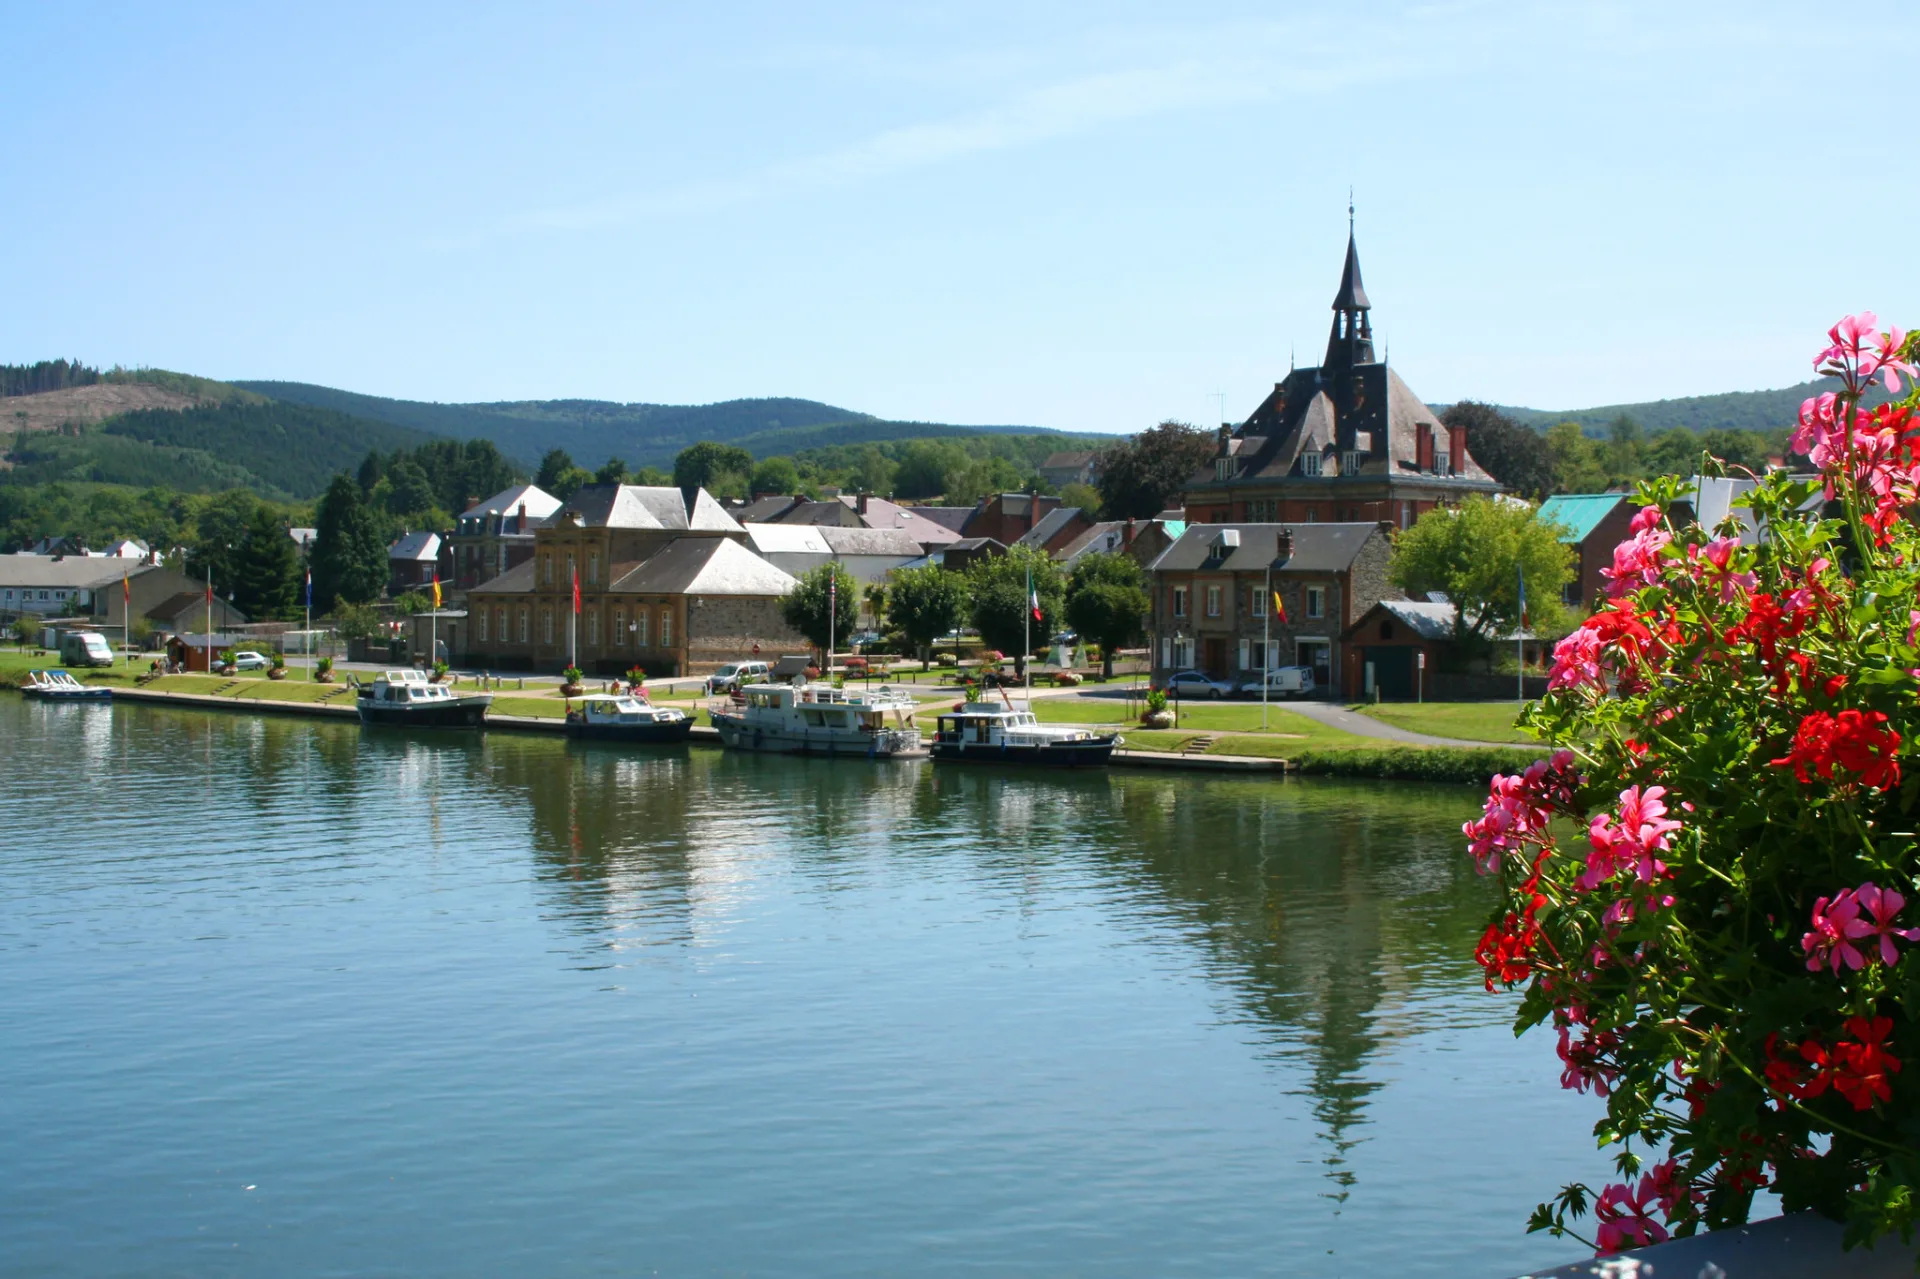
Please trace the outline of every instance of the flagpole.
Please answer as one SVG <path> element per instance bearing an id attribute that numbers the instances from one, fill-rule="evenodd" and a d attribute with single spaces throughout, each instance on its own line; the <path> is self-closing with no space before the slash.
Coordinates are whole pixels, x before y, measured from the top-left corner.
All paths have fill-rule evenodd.
<path id="1" fill-rule="evenodd" d="M 213 567 L 210 561 L 207 568 L 206 623 L 207 630 L 206 641 L 206 673 L 212 674 L 212 653 L 211 648 L 213 640 L 212 615 L 213 589 Z"/>
<path id="2" fill-rule="evenodd" d="M 303 638 L 303 650 L 308 659 L 306 663 L 311 683 L 315 673 L 315 667 L 311 620 L 312 590 L 311 569 L 306 574 L 305 631 Z"/>
<path id="3" fill-rule="evenodd" d="M 1519 611 L 1519 625 L 1516 629 L 1517 663 L 1517 684 L 1516 689 L 1517 701 L 1524 703 L 1524 632 L 1526 628 L 1527 613 L 1524 583 L 1524 565 L 1517 562 L 1516 566 L 1518 581 Z"/>
<path id="4" fill-rule="evenodd" d="M 830 559 L 827 566 L 829 570 L 829 631 L 827 649 L 825 655 L 823 675 L 830 685 L 832 681 L 832 659 L 835 637 L 835 627 L 837 608 L 837 571 L 834 561 Z"/>
<path id="5" fill-rule="evenodd" d="M 1262 687 L 1262 731 L 1267 731 L 1270 684 L 1269 664 L 1271 651 L 1272 589 L 1272 562 L 1270 558 L 1266 572 L 1266 589 L 1267 597 L 1263 602 L 1263 646 L 1259 664 Z"/>
<path id="6" fill-rule="evenodd" d="M 1023 651 L 1021 665 L 1024 681 L 1024 690 L 1029 708 L 1031 710 L 1031 627 L 1034 599 L 1031 564 L 1027 568 L 1028 606 L 1023 613 Z"/>

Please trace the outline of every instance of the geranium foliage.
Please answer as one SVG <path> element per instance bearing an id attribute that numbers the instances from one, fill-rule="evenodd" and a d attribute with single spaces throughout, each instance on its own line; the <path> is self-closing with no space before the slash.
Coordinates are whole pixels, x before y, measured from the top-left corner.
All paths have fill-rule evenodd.
<path id="1" fill-rule="evenodd" d="M 1518 775 L 1495 777 L 1484 815 L 1465 827 L 1473 857 L 1505 890 L 1477 953 L 1489 986 L 1524 989 L 1517 1028 L 1548 1027 L 1557 1038 L 1563 1086 L 1606 1098 L 1597 1137 L 1614 1148 L 1619 1181 L 1597 1191 L 1574 1184 L 1535 1211 L 1531 1228 L 1571 1234 L 1590 1210 L 1594 1245 L 1604 1253 L 1746 1221 L 1757 1190 L 1771 1187 L 1788 1211 L 1810 1208 L 1847 1222 L 1850 1244 L 1913 1229 L 1920 1158 L 1920 924 L 1920 772 L 1912 762 L 1920 724 L 1920 422 L 1909 386 L 1918 344 L 1867 314 L 1840 321 L 1814 363 L 1842 388 L 1806 403 L 1792 449 L 1812 461 L 1818 477 L 1767 476 L 1722 527 L 1698 527 L 1691 491 L 1672 479 L 1644 487 L 1630 537 L 1615 550 L 1608 599 L 1556 649 L 1549 693 L 1523 721 L 1558 750 Z M 1860 399 L 1876 378 L 1903 400 L 1866 410 Z"/>

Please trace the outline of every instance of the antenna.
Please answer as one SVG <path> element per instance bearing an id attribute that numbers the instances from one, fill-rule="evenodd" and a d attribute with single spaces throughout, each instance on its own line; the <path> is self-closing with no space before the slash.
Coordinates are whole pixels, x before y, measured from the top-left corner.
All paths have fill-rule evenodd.
<path id="1" fill-rule="evenodd" d="M 1224 391 L 1216 390 L 1215 392 L 1209 393 L 1206 398 L 1215 399 L 1217 406 L 1216 410 L 1215 425 L 1224 424 Z"/>

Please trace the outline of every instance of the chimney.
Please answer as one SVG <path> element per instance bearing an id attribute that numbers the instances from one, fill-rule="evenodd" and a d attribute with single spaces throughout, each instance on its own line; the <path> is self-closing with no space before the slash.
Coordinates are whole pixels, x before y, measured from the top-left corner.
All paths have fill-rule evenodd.
<path id="1" fill-rule="evenodd" d="M 1130 550 L 1134 541 L 1136 530 L 1136 520 L 1130 516 L 1122 525 L 1122 548 L 1123 552 Z"/>
<path id="2" fill-rule="evenodd" d="M 1277 536 L 1276 559 L 1283 561 L 1290 560 L 1294 549 L 1294 536 L 1291 527 L 1282 527 Z"/>
<path id="3" fill-rule="evenodd" d="M 527 516 L 527 508 L 524 501 L 519 504 L 517 509 L 515 531 L 521 533 L 526 532 Z"/>
<path id="4" fill-rule="evenodd" d="M 1449 445 L 1449 462 L 1451 474 L 1461 474 L 1464 470 L 1464 461 L 1466 454 L 1465 427 L 1457 425 L 1447 425 Z"/>
<path id="5" fill-rule="evenodd" d="M 869 494 L 864 489 L 859 492 L 856 502 L 856 513 L 864 517 L 868 511 L 868 506 Z"/>
<path id="6" fill-rule="evenodd" d="M 1218 429 L 1217 438 L 1217 457 L 1226 457 L 1229 453 L 1232 434 L 1232 428 L 1230 424 L 1222 423 Z"/>
<path id="7" fill-rule="evenodd" d="M 1031 488 L 1028 492 L 1028 510 L 1027 531 L 1031 532 L 1037 525 L 1039 520 L 1037 488 Z"/>

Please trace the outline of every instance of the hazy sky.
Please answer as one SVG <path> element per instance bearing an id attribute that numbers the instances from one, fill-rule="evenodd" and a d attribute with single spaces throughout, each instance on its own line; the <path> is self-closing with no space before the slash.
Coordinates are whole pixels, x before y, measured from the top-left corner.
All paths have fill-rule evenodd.
<path id="1" fill-rule="evenodd" d="M 1243 418 L 1288 366 L 1323 350 L 1354 189 L 1365 278 L 1393 363 L 1423 397 L 1570 407 L 1799 382 L 1824 325 L 1859 307 L 1918 324 L 1914 160 L 1900 142 L 1920 6 L 1713 4 L 934 5 L 88 6 L 1 0 L 0 363 L 60 356 L 443 400 L 581 397 L 678 403 L 791 394 L 899 418 L 1131 431 L 1163 418 Z"/>

